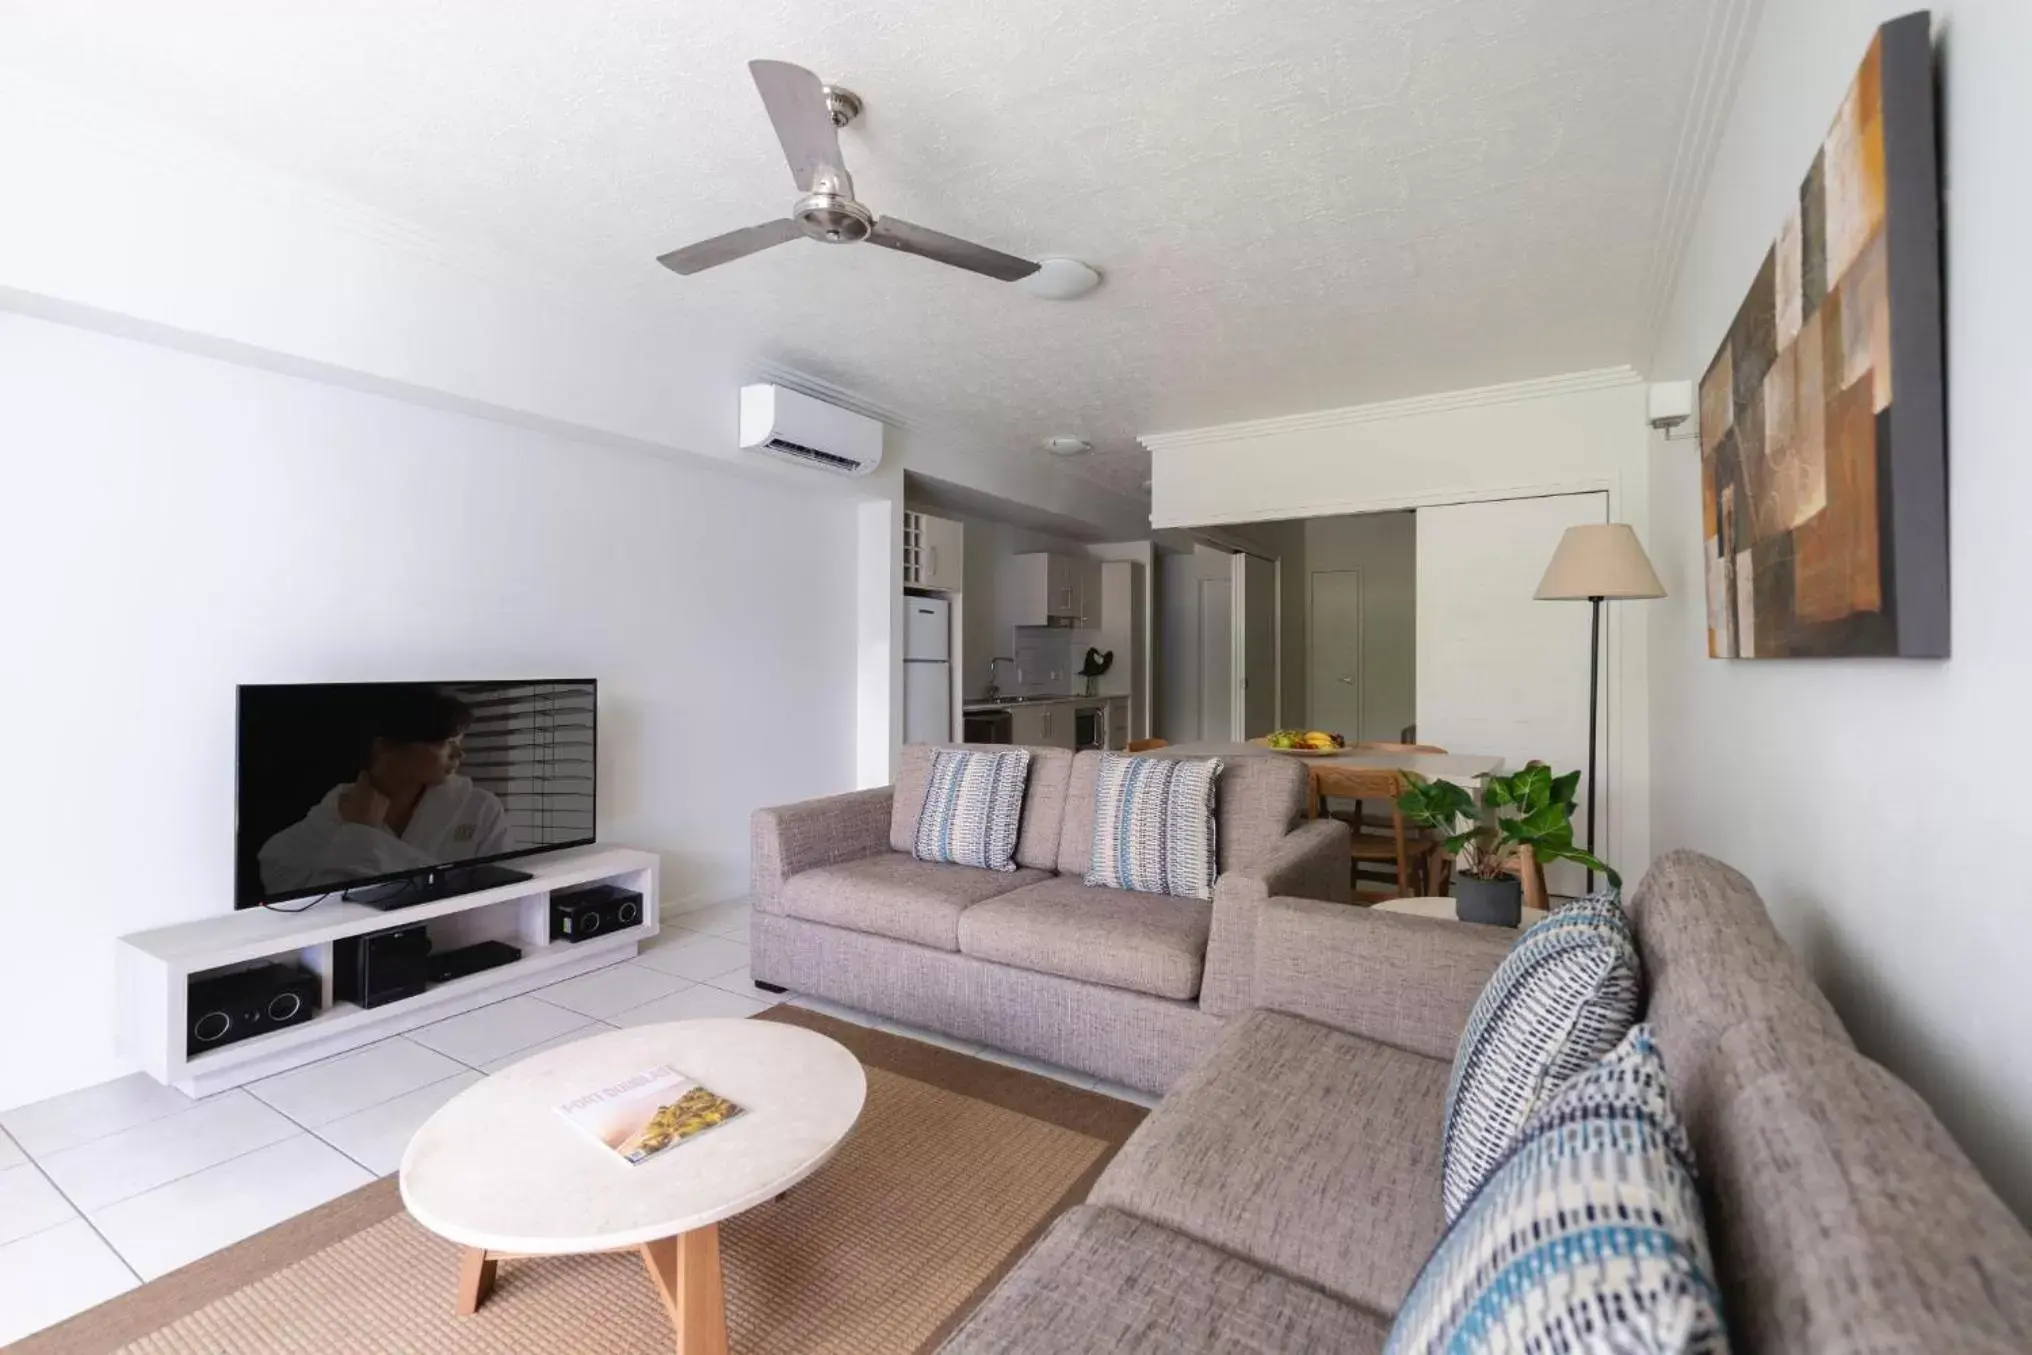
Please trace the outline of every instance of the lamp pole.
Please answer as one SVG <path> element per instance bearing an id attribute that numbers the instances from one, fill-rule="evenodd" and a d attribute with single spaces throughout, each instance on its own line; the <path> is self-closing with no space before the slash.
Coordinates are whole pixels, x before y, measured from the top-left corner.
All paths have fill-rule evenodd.
<path id="1" fill-rule="evenodd" d="M 1587 764 L 1586 845 L 1589 854 L 1595 852 L 1595 822 L 1598 709 L 1598 680 L 1600 628 L 1604 595 L 1589 595 L 1591 610 L 1589 713 Z M 1586 869 L 1585 892 L 1592 894 L 1594 887 L 1594 872 L 1591 866 Z"/>

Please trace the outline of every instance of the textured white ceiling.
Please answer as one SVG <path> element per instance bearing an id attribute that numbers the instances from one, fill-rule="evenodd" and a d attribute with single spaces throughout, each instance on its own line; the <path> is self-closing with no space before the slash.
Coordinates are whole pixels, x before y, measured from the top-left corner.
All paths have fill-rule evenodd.
<path id="1" fill-rule="evenodd" d="M 929 0 L 783 0 L 739 5 L 692 0 L 359 0 L 321 7 L 260 0 L 0 0 L 0 59 L 157 116 L 452 238 L 478 241 L 680 320 L 686 330 L 753 363 L 794 370 L 928 425 L 962 428 L 1005 454 L 1040 457 L 1038 438 L 1070 431 L 1098 445 L 1067 470 L 1139 494 L 1148 465 L 1134 435 L 1634 362 L 1659 278 L 1654 243 L 1688 149 L 1714 0 L 1040 0 L 1018 6 Z M 1017 253 L 1072 253 L 1104 270 L 1106 286 L 1077 303 L 1046 303 L 994 282 L 885 251 L 795 243 L 687 280 L 664 272 L 652 256 L 690 240 L 784 214 L 795 193 L 744 64 L 757 55 L 797 61 L 864 96 L 867 114 L 842 136 L 861 197 L 875 208 Z"/>

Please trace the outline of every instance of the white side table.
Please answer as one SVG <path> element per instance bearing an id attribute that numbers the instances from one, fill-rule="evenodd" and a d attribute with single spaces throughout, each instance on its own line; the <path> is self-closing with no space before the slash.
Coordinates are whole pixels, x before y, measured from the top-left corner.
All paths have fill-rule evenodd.
<path id="1" fill-rule="evenodd" d="M 854 1125 L 865 1101 L 866 1076 L 854 1056 L 833 1040 L 801 1028 L 769 1021 L 724 1019 L 686 1021 L 621 1030 L 538 1053 L 464 1090 L 429 1119 L 410 1142 L 399 1170 L 402 1201 L 419 1224 L 467 1248 L 460 1268 L 458 1311 L 471 1314 L 485 1300 L 502 1258 L 638 1249 L 672 1319 L 679 1355 L 724 1355 L 727 1345 L 717 1222 L 774 1198 L 824 1165 Z M 640 1164 L 627 1163 L 563 1117 L 555 1107 L 577 1095 L 665 1063 L 744 1107 L 745 1114 Z"/>
<path id="2" fill-rule="evenodd" d="M 1456 900 L 1450 897 L 1413 897 L 1387 900 L 1371 906 L 1376 911 L 1404 914 L 1459 922 L 1456 912 Z M 1528 907 L 1522 908 L 1517 930 L 1527 928 L 1548 916 L 1546 911 Z"/>

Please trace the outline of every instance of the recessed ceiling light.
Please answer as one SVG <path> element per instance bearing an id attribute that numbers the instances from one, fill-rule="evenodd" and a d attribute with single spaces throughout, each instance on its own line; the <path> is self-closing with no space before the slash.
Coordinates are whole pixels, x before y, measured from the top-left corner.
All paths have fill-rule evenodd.
<path id="1" fill-rule="evenodd" d="M 1092 445 L 1089 441 L 1071 436 L 1055 436 L 1044 439 L 1043 446 L 1052 454 L 1063 457 L 1077 456 L 1091 451 Z"/>
<path id="2" fill-rule="evenodd" d="M 1013 284 L 1033 295 L 1044 299 L 1067 300 L 1085 295 L 1100 285 L 1101 275 L 1094 269 L 1078 260 L 1059 256 L 1049 256 L 1039 260 L 1039 269 Z"/>

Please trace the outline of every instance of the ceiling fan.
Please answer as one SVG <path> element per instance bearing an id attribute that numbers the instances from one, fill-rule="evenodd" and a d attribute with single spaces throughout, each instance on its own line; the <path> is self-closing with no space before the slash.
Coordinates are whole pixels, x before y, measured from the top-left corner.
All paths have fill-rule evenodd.
<path id="1" fill-rule="evenodd" d="M 879 217 L 854 198 L 853 181 L 844 166 L 837 132 L 861 112 L 861 100 L 848 90 L 824 85 L 813 72 L 789 63 L 757 59 L 748 65 L 784 151 L 800 196 L 787 218 L 736 230 L 657 256 L 660 263 L 678 274 L 691 275 L 802 237 L 830 244 L 871 243 L 1013 283 L 1038 271 L 1040 264 L 889 216 Z"/>

